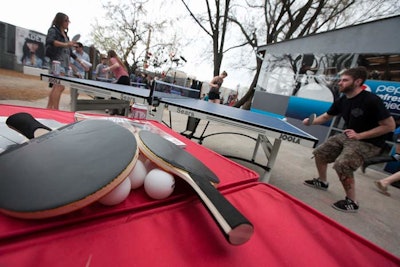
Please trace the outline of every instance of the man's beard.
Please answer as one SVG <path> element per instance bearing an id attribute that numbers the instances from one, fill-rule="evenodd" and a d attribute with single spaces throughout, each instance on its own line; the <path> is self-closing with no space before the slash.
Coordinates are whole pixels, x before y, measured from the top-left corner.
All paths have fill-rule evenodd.
<path id="1" fill-rule="evenodd" d="M 346 87 L 341 87 L 340 86 L 339 91 L 346 94 L 347 93 L 351 93 L 356 87 L 354 83 L 353 81 L 353 83 Z"/>

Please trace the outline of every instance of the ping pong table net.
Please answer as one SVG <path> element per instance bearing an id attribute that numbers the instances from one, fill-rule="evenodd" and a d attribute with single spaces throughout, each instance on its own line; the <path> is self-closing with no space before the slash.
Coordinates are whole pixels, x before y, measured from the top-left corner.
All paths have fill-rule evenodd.
<path id="1" fill-rule="evenodd" d="M 163 98 L 189 98 L 200 99 L 200 90 L 191 88 L 190 87 L 169 83 L 163 81 L 157 80 L 154 81 L 153 90 L 153 95 L 156 96 Z"/>

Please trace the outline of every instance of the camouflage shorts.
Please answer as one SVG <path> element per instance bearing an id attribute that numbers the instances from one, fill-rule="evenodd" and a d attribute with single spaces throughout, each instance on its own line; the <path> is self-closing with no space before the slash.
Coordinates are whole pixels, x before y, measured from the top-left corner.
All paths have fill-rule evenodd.
<path id="1" fill-rule="evenodd" d="M 313 152 L 314 156 L 321 161 L 326 163 L 330 163 L 334 162 L 333 168 L 340 176 L 343 175 L 347 177 L 354 177 L 354 171 L 362 165 L 365 158 L 371 157 L 375 156 L 379 154 L 381 149 L 378 147 L 369 143 L 356 140 L 352 140 L 347 138 L 345 134 L 341 133 L 330 137 L 326 142 L 316 148 Z"/>

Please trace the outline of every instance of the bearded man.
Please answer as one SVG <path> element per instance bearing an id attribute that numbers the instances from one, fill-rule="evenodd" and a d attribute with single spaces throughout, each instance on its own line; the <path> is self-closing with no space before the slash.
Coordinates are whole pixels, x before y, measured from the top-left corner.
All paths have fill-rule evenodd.
<path id="1" fill-rule="evenodd" d="M 330 120 L 335 116 L 342 116 L 345 122 L 345 128 L 343 132 L 329 137 L 326 142 L 317 147 L 313 152 L 318 173 L 318 178 L 307 180 L 303 184 L 322 190 L 327 190 L 329 185 L 327 181 L 327 167 L 329 163 L 333 163 L 333 168 L 336 172 L 342 184 L 346 195 L 345 199 L 333 203 L 332 207 L 338 210 L 346 212 L 357 212 L 359 205 L 356 199 L 354 173 L 363 163 L 365 159 L 378 155 L 384 146 L 387 134 L 395 130 L 395 122 L 379 96 L 367 91 L 362 87 L 368 75 L 365 67 L 357 67 L 343 71 L 340 76 L 339 87 L 339 92 L 343 94 L 332 104 L 328 111 L 312 120 L 312 124 L 322 124 Z M 310 125 L 309 118 L 303 119 L 303 124 Z"/>

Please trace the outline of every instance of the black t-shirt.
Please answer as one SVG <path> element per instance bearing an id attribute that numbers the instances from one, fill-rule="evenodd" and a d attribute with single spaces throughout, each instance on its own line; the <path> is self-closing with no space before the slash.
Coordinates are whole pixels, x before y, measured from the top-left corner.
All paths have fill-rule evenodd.
<path id="1" fill-rule="evenodd" d="M 327 112 L 330 115 L 334 116 L 341 115 L 345 122 L 345 129 L 352 129 L 358 133 L 370 130 L 380 125 L 379 122 L 391 116 L 380 97 L 367 91 L 361 91 L 359 94 L 352 98 L 348 98 L 344 95 L 335 101 Z M 361 140 L 367 142 L 368 142 L 380 147 L 384 145 L 386 134 L 375 138 Z"/>

